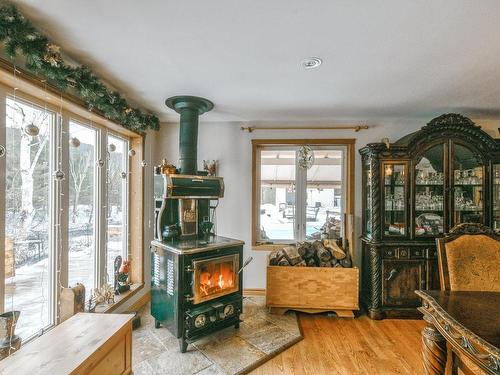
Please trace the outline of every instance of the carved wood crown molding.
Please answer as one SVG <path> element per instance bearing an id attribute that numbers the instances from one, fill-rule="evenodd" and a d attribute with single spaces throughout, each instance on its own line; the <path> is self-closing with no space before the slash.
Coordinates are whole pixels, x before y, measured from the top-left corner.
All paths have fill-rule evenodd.
<path id="1" fill-rule="evenodd" d="M 451 231 L 443 237 L 444 241 L 447 242 L 451 241 L 463 235 L 485 235 L 490 237 L 500 242 L 500 236 L 491 228 L 482 224 L 474 223 L 464 223 L 456 226 L 449 230 Z"/>

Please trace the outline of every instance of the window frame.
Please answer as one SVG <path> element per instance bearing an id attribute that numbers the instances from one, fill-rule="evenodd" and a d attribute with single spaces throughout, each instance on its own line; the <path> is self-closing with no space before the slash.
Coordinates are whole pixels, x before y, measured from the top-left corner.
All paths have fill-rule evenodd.
<path id="1" fill-rule="evenodd" d="M 143 185 L 144 172 L 141 163 L 143 159 L 144 134 L 135 133 L 96 114 L 89 111 L 66 94 L 58 95 L 56 89 L 44 87 L 44 83 L 23 72 L 22 76 L 15 78 L 11 72 L 0 69 L 0 145 L 5 145 L 6 137 L 6 112 L 7 96 L 12 98 L 15 90 L 16 100 L 54 113 L 54 125 L 51 131 L 55 141 L 50 150 L 51 172 L 58 167 L 69 177 L 69 126 L 70 121 L 97 131 L 96 160 L 107 151 L 107 133 L 126 141 L 129 149 L 133 148 L 136 155 L 129 155 L 128 150 L 123 154 L 127 162 L 127 184 L 126 205 L 127 209 L 126 232 L 127 254 L 132 263 L 130 278 L 133 285 L 130 293 L 120 296 L 114 305 L 106 306 L 105 311 L 112 311 L 144 287 L 144 270 Z M 49 262 L 51 320 L 54 326 L 60 323 L 59 312 L 60 286 L 68 286 L 68 262 L 69 178 L 66 177 L 61 183 L 51 182 L 49 211 L 52 241 L 51 248 L 53 255 Z M 103 205 L 103 196 L 107 165 L 102 168 L 97 168 L 96 179 L 96 231 L 101 231 L 96 239 L 96 256 L 94 272 L 98 273 L 95 283 L 100 286 L 106 282 L 104 242 L 101 238 L 106 230 L 106 215 L 98 211 Z M 6 157 L 0 157 L 0 243 L 5 240 L 5 179 Z M 0 312 L 5 310 L 5 252 L 0 252 Z M 133 213 L 139 220 L 129 220 Z M 26 343 L 37 335 L 22 341 Z"/>
<path id="2" fill-rule="evenodd" d="M 252 217 L 251 242 L 253 250 L 262 250 L 266 251 L 280 249 L 285 244 L 293 243 L 301 239 L 294 235 L 297 239 L 268 243 L 264 243 L 259 239 L 260 225 L 260 185 L 259 181 L 260 177 L 260 164 L 259 159 L 261 149 L 268 147 L 299 147 L 304 145 L 315 146 L 322 148 L 326 146 L 338 146 L 345 147 L 344 161 L 345 167 L 341 173 L 345 178 L 345 186 L 342 192 L 345 196 L 344 223 L 344 233 L 349 242 L 351 248 L 354 248 L 354 222 L 353 218 L 354 212 L 354 155 L 355 139 L 252 139 Z M 307 174 L 306 176 L 304 189 L 304 194 L 307 194 Z M 299 191 L 302 187 L 297 186 L 295 191 Z M 296 182 L 298 176 L 296 171 Z M 301 197 L 296 197 L 296 201 Z"/>

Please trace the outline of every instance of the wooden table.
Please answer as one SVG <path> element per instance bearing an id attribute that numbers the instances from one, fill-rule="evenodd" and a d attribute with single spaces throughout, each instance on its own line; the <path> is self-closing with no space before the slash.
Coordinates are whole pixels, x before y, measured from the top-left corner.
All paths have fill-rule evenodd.
<path id="1" fill-rule="evenodd" d="M 60 375 L 73 374 L 113 375 L 131 374 L 131 335 L 133 314 L 114 314 L 78 313 L 38 338 L 21 347 L 21 349 L 0 362 L 0 374 Z"/>
<path id="2" fill-rule="evenodd" d="M 423 304 L 418 310 L 423 313 L 427 325 L 422 332 L 422 349 L 424 369 L 425 374 L 461 373 L 466 374 L 500 374 L 500 292 L 464 292 L 442 291 L 420 291 L 415 292 L 422 298 Z"/>

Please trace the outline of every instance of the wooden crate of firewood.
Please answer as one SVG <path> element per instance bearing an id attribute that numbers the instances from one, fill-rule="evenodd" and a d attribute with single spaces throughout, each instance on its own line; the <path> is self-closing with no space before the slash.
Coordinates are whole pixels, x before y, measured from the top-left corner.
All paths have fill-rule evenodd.
<path id="1" fill-rule="evenodd" d="M 354 317 L 354 310 L 359 310 L 359 269 L 352 266 L 352 262 L 349 252 L 343 250 L 335 240 L 321 240 L 323 241 L 305 242 L 299 243 L 294 246 L 287 246 L 280 250 L 270 254 L 267 270 L 266 304 L 273 313 L 283 313 L 289 309 L 312 313 L 330 311 L 336 312 L 339 317 Z"/>

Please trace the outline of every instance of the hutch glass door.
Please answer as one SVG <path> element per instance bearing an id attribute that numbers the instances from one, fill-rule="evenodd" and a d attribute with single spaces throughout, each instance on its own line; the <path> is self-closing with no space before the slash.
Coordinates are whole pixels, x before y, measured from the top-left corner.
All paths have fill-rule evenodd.
<path id="1" fill-rule="evenodd" d="M 395 163 L 387 162 L 383 164 L 384 198 L 385 203 L 384 212 L 384 236 L 405 236 L 407 226 L 406 201 L 406 163 Z"/>
<path id="2" fill-rule="evenodd" d="M 444 144 L 439 144 L 428 149 L 415 167 L 415 218 L 414 222 L 415 228 L 415 236 L 435 236 L 443 233 L 444 215 Z"/>
<path id="3" fill-rule="evenodd" d="M 453 150 L 453 198 L 452 203 L 453 207 L 452 216 L 452 227 L 461 223 L 484 223 L 483 208 L 483 169 L 483 164 L 476 158 L 471 150 L 464 146 L 459 144 L 455 144 Z"/>

